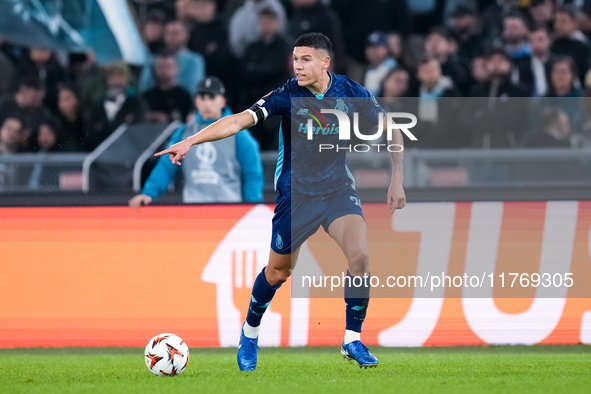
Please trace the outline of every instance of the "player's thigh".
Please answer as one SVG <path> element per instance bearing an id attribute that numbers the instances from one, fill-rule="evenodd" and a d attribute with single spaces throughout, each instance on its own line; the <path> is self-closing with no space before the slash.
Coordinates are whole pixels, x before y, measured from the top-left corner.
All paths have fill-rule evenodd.
<path id="1" fill-rule="evenodd" d="M 367 231 L 365 221 L 363 217 L 357 214 L 349 214 L 340 217 L 332 221 L 328 227 L 328 233 L 336 242 L 344 253 L 348 261 L 351 269 L 351 263 L 356 264 L 358 269 L 365 271 L 367 269 L 368 259 Z"/>

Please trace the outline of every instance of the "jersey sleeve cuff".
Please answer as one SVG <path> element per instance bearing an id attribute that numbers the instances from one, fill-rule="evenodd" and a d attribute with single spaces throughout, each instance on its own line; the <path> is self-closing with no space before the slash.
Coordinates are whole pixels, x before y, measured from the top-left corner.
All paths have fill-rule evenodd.
<path id="1" fill-rule="evenodd" d="M 255 125 L 259 122 L 266 120 L 268 117 L 268 112 L 265 107 L 261 107 L 257 105 L 254 105 L 247 110 L 253 117 L 255 123 L 253 124 Z"/>
<path id="2" fill-rule="evenodd" d="M 254 124 L 255 126 L 258 122 L 258 118 L 256 114 L 253 110 L 249 109 L 247 109 L 247 112 L 251 114 L 253 118 L 254 122 Z"/>

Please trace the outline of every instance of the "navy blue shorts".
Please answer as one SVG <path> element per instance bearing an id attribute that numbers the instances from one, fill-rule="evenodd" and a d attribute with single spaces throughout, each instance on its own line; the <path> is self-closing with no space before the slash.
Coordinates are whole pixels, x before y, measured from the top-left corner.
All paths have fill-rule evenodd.
<path id="1" fill-rule="evenodd" d="M 360 200 L 352 186 L 334 193 L 320 197 L 300 198 L 292 201 L 289 197 L 278 195 L 272 223 L 272 236 L 271 247 L 273 251 L 279 254 L 288 254 L 299 247 L 312 235 L 316 232 L 321 225 L 328 232 L 329 225 L 337 218 L 351 214 L 356 214 L 363 217 Z"/>

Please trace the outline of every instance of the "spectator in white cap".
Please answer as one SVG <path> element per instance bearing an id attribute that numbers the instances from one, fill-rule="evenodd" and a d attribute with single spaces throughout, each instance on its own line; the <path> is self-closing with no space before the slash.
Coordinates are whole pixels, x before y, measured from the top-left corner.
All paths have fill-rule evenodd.
<path id="1" fill-rule="evenodd" d="M 180 171 L 182 171 L 183 187 L 183 201 L 187 203 L 254 202 L 262 200 L 262 190 L 264 182 L 259 146 L 248 130 L 244 130 L 233 136 L 217 141 L 204 143 L 193 147 L 188 151 L 181 167 L 174 164 L 165 156 L 161 157 L 144 185 L 141 193 L 132 198 L 129 202 L 130 207 L 138 209 L 143 205 L 147 205 L 164 193 Z M 207 77 L 198 84 L 195 102 L 197 110 L 193 121 L 178 128 L 173 134 L 167 146 L 170 146 L 199 131 L 221 118 L 232 114 L 231 110 L 226 106 L 225 87 L 217 77 Z"/>

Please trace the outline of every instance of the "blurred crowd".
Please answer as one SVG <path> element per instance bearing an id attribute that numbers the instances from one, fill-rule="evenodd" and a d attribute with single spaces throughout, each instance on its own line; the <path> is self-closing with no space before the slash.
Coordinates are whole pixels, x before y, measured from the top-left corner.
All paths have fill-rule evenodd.
<path id="1" fill-rule="evenodd" d="M 25 48 L 0 40 L 0 155 L 18 152 L 87 152 L 93 150 L 123 123 L 189 121 L 194 113 L 194 97 L 199 82 L 206 76 L 216 76 L 224 82 L 229 106 L 236 112 L 245 109 L 292 76 L 291 57 L 293 39 L 312 30 L 326 34 L 334 43 L 332 71 L 350 76 L 383 100 L 386 109 L 404 109 L 418 115 L 419 148 L 589 147 L 591 118 L 591 79 L 591 0 L 174 0 L 132 0 L 137 20 L 152 56 L 149 65 L 143 67 L 120 62 L 99 66 L 91 53 L 61 53 L 42 48 Z M 278 121 L 271 120 L 250 130 L 263 150 L 277 150 Z"/>

